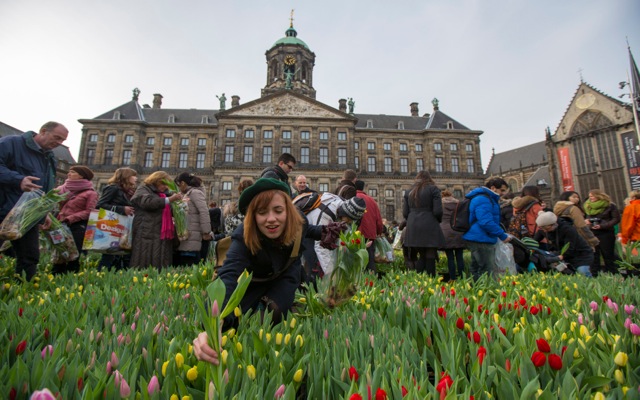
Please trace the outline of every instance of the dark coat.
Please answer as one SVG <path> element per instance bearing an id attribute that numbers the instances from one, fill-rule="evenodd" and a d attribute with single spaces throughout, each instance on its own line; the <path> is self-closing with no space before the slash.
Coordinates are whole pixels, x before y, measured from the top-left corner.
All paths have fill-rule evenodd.
<path id="1" fill-rule="evenodd" d="M 462 237 L 462 233 L 452 229 L 450 224 L 451 216 L 455 210 L 456 206 L 459 202 L 456 198 L 450 196 L 442 198 L 443 216 L 440 225 L 445 238 L 445 244 L 441 249 L 455 249 L 466 248 Z"/>
<path id="2" fill-rule="evenodd" d="M 223 231 L 222 217 L 222 211 L 219 207 L 215 207 L 213 208 L 209 208 L 209 210 L 208 211 L 211 223 L 211 232 L 214 232 L 215 234 L 220 233 Z"/>
<path id="3" fill-rule="evenodd" d="M 445 244 L 445 239 L 440 225 L 443 215 L 443 210 L 440 189 L 434 185 L 429 185 L 421 189 L 418 195 L 416 204 L 410 196 L 413 189 L 405 192 L 403 204 L 403 216 L 407 222 L 404 246 L 408 247 L 425 248 L 442 248 Z"/>
<path id="4" fill-rule="evenodd" d="M 251 281 L 239 307 L 244 311 L 257 308 L 264 295 L 274 302 L 282 314 L 286 313 L 293 304 L 295 293 L 300 284 L 302 268 L 300 258 L 304 249 L 304 239 L 302 243 L 297 257 L 286 269 L 294 245 L 284 246 L 261 235 L 261 250 L 255 255 L 251 254 L 244 242 L 244 222 L 231 235 L 232 242 L 226 254 L 226 259 L 218 271 L 218 277 L 224 282 L 226 289 L 225 299 L 222 309 L 237 286 L 237 282 L 239 277 L 245 269 L 257 279 L 267 279 L 272 276 L 280 274 L 276 279 L 264 282 Z M 309 225 L 305 217 L 302 234 L 302 238 L 309 237 L 317 240 L 320 239 L 322 226 Z"/>
<path id="5" fill-rule="evenodd" d="M 555 230 L 547 233 L 547 237 L 552 250 L 559 252 L 566 243 L 570 243 L 569 247 L 563 255 L 563 260 L 574 267 L 585 266 L 589 266 L 593 263 L 594 257 L 594 253 L 592 248 L 583 237 L 579 234 L 570 218 L 560 217 L 557 222 L 558 226 Z"/>
<path id="6" fill-rule="evenodd" d="M 608 206 L 605 210 L 598 214 L 592 215 L 587 215 L 588 218 L 597 218 L 601 221 L 597 224 L 600 226 L 600 229 L 592 229 L 592 231 L 596 237 L 600 234 L 607 231 L 614 231 L 615 225 L 619 224 L 621 220 L 621 215 L 619 210 L 614 203 L 610 202 Z M 595 225 L 593 222 L 591 226 Z"/>
<path id="7" fill-rule="evenodd" d="M 53 188 L 55 183 L 56 160 L 52 151 L 42 151 L 34 141 L 35 132 L 29 131 L 21 135 L 11 135 L 0 138 L 0 221 L 3 220 L 16 203 L 23 193 L 20 185 L 25 176 L 34 176 L 41 179 L 35 182 L 42 187 L 41 191 L 48 192 Z"/>
<path id="8" fill-rule="evenodd" d="M 131 203 L 135 208 L 135 217 L 133 221 L 132 234 L 132 240 L 131 267 L 138 268 L 146 268 L 152 266 L 158 269 L 172 265 L 173 240 L 161 240 L 162 216 L 165 205 L 165 198 L 160 197 L 155 186 L 144 184 L 139 186 L 131 199 Z"/>
<path id="9" fill-rule="evenodd" d="M 115 184 L 110 184 L 104 188 L 96 206 L 98 208 L 102 208 L 106 210 L 112 210 L 122 215 L 126 215 L 125 206 L 132 206 L 130 199 L 126 195 L 123 189 L 119 185 Z"/>
<path id="10" fill-rule="evenodd" d="M 341 180 L 337 188 L 333 193 L 341 197 L 346 200 L 350 199 L 356 196 L 357 192 L 357 187 L 356 189 L 355 183 L 349 180 Z"/>
<path id="11" fill-rule="evenodd" d="M 277 179 L 289 185 L 289 175 L 278 165 L 273 166 L 265 168 L 262 172 L 260 178 L 270 178 Z"/>

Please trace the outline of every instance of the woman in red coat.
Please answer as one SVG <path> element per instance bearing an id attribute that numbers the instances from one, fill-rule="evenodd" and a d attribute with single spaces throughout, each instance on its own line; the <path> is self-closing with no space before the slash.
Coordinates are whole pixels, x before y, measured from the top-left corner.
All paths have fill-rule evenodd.
<path id="1" fill-rule="evenodd" d="M 88 167 L 77 165 L 70 167 L 65 183 L 56 189 L 61 193 L 68 193 L 66 200 L 60 203 L 61 207 L 57 219 L 67 226 L 72 234 L 79 254 L 82 254 L 82 248 L 86 227 L 91 210 L 94 209 L 97 203 L 98 197 L 91 181 L 94 174 Z M 52 273 L 57 274 L 68 272 L 79 272 L 79 257 L 78 259 L 65 263 L 53 265 Z"/>

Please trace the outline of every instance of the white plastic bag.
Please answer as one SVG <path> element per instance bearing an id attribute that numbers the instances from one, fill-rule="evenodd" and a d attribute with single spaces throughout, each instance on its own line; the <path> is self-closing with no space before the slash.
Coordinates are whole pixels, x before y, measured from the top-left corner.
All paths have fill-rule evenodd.
<path id="1" fill-rule="evenodd" d="M 513 253 L 513 246 L 509 243 L 498 240 L 496 247 L 495 257 L 496 269 L 493 274 L 497 276 L 503 275 L 508 273 L 513 275 L 517 274 L 516 265 Z"/>

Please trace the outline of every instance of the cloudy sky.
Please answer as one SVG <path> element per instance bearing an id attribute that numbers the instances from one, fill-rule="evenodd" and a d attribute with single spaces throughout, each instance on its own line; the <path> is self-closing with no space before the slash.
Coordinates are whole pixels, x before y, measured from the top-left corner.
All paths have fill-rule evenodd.
<path id="1" fill-rule="evenodd" d="M 640 60 L 640 1 L 634 0 L 459 0 L 355 1 L 333 0 L 311 1 L 118 0 L 102 1 L 77 0 L 0 1 L 0 121 L 22 130 L 37 130 L 47 119 L 62 122 L 71 130 L 68 144 L 74 157 L 78 154 L 81 129 L 78 119 L 93 118 L 130 100 L 133 87 L 141 89 L 140 102 L 152 104 L 153 93 L 162 93 L 164 108 L 218 109 L 217 94 L 240 95 L 242 104 L 257 98 L 266 82 L 265 53 L 287 30 L 291 8 L 295 9 L 294 28 L 315 54 L 314 83 L 318 100 L 337 108 L 339 98 L 353 97 L 356 113 L 399 115 L 410 115 L 409 103 L 419 102 L 420 114 L 431 112 L 431 101 L 435 96 L 440 102 L 440 110 L 470 128 L 485 131 L 481 137 L 482 163 L 486 169 L 493 147 L 497 153 L 543 140 L 547 125 L 554 131 L 582 78 L 602 92 L 615 97 L 627 91 L 618 89 L 618 82 L 628 79 L 627 39 L 636 58 Z"/>

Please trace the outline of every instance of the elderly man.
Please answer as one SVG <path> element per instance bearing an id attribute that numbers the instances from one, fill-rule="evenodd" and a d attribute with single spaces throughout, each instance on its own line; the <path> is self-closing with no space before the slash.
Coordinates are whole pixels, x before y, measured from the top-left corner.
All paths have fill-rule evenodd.
<path id="1" fill-rule="evenodd" d="M 294 190 L 292 194 L 292 197 L 296 197 L 298 195 L 306 193 L 311 193 L 316 192 L 308 187 L 306 178 L 304 175 L 300 175 L 295 179 L 294 184 Z"/>
<path id="2" fill-rule="evenodd" d="M 52 150 L 61 144 L 67 139 L 68 131 L 62 124 L 55 122 L 48 122 L 43 125 L 38 133 L 30 131 L 26 132 L 22 135 L 13 135 L 0 138 L 0 222 L 4 219 L 24 192 L 40 189 L 45 192 L 51 190 L 55 183 L 56 161 Z M 12 241 L 12 245 L 16 258 L 16 273 L 21 274 L 24 270 L 27 280 L 32 279 L 36 272 L 39 259 L 38 226 L 36 225 L 19 239 Z M 46 228 L 51 222 L 47 216 L 44 226 Z"/>

